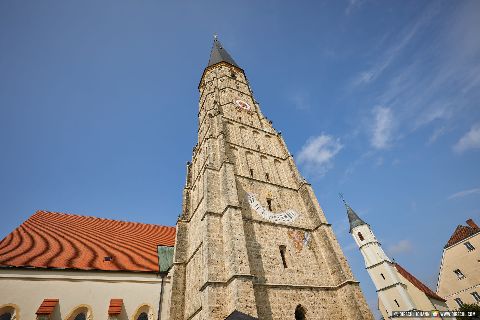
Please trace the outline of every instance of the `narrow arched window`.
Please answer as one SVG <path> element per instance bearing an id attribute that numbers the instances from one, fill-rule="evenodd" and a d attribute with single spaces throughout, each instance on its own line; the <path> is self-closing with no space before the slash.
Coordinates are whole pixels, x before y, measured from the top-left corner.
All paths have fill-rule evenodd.
<path id="1" fill-rule="evenodd" d="M 73 319 L 76 320 L 86 320 L 86 314 L 82 312 L 82 313 L 77 314 L 77 316 Z"/>
<path id="2" fill-rule="evenodd" d="M 142 312 L 138 317 L 136 320 L 148 320 L 148 315 L 144 312 Z"/>
<path id="3" fill-rule="evenodd" d="M 287 268 L 287 264 L 285 254 L 286 250 L 286 246 L 282 245 L 278 248 L 280 249 L 280 253 L 282 261 L 284 268 Z"/>
<path id="4" fill-rule="evenodd" d="M 269 211 L 272 211 L 273 210 L 272 205 L 272 199 L 267 198 L 267 204 Z"/>
<path id="5" fill-rule="evenodd" d="M 295 320 L 305 320 L 306 318 L 306 313 L 304 308 L 300 305 L 298 305 L 295 310 Z"/>
<path id="6" fill-rule="evenodd" d="M 364 240 L 363 234 L 362 236 L 361 232 L 358 232 L 358 236 L 361 242 L 362 241 Z"/>

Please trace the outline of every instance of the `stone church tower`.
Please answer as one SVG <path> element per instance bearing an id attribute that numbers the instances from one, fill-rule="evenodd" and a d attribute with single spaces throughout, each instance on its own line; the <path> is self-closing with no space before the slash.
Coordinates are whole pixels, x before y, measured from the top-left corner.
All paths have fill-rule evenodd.
<path id="1" fill-rule="evenodd" d="M 264 117 L 253 95 L 244 71 L 215 38 L 209 62 L 203 73 L 199 86 L 200 96 L 198 116 L 198 141 L 193 150 L 192 162 L 187 164 L 187 176 L 183 196 L 183 211 L 177 222 L 177 234 L 174 259 L 170 320 L 277 319 L 373 319 L 358 283 L 354 278 L 339 245 L 309 184 L 301 177 L 280 133 L 273 128 L 271 121 Z"/>

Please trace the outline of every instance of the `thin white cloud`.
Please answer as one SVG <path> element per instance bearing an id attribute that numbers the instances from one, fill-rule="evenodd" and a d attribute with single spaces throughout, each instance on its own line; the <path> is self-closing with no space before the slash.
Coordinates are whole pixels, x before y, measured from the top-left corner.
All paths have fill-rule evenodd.
<path id="1" fill-rule="evenodd" d="M 372 111 L 373 117 L 374 119 L 372 129 L 371 144 L 374 148 L 379 149 L 384 149 L 389 147 L 392 136 L 393 127 L 394 123 L 393 118 L 393 114 L 391 109 L 386 107 L 376 106 Z"/>
<path id="2" fill-rule="evenodd" d="M 377 81 L 372 89 L 378 94 L 372 98 L 375 105 L 388 106 L 395 116 L 395 141 L 430 125 L 431 134 L 427 138 L 426 144 L 432 144 L 440 137 L 451 132 L 453 127 L 462 126 L 467 121 L 465 115 L 471 113 L 476 108 L 480 97 L 480 43 L 477 39 L 480 22 L 478 15 L 480 8 L 480 1 L 463 1 L 440 20 L 439 12 L 447 10 L 447 4 L 439 2 L 431 2 L 417 20 L 400 30 L 398 38 L 390 36 L 386 42 L 373 52 L 370 62 L 372 67 L 356 75 L 355 80 L 349 84 L 348 90 L 357 89 L 382 77 L 382 81 Z M 460 153 L 471 148 L 477 148 L 477 133 L 474 129 L 464 140 L 455 145 L 454 150 Z M 356 101 L 357 104 L 372 105 L 371 97 L 368 101 Z M 434 27 L 438 32 L 428 33 Z M 381 138 L 376 145 L 383 146 Z"/>
<path id="3" fill-rule="evenodd" d="M 348 4 L 346 9 L 345 10 L 345 14 L 348 15 L 353 11 L 361 6 L 364 2 L 363 0 L 348 0 Z"/>
<path id="4" fill-rule="evenodd" d="M 384 54 L 380 56 L 370 68 L 359 73 L 353 80 L 353 86 L 364 85 L 374 81 L 381 76 L 384 71 L 399 57 L 404 49 L 409 45 L 411 41 L 420 30 L 431 21 L 432 17 L 436 15 L 438 8 L 429 10 L 412 24 L 405 28 L 395 40 L 391 46 L 384 50 Z M 351 8 L 350 11 L 357 6 L 360 5 L 360 1 L 352 0 L 347 8 Z"/>
<path id="5" fill-rule="evenodd" d="M 475 189 L 464 190 L 453 194 L 448 197 L 449 200 L 461 198 L 472 195 L 480 195 L 480 188 L 473 188 Z"/>
<path id="6" fill-rule="evenodd" d="M 358 248 L 356 244 L 356 242 L 355 244 L 354 242 L 349 244 L 345 247 L 344 248 L 344 252 L 349 252 L 353 251 L 357 248 Z"/>
<path id="7" fill-rule="evenodd" d="M 410 240 L 404 239 L 388 247 L 387 251 L 392 255 L 399 254 L 409 253 L 413 251 L 413 246 Z"/>
<path id="8" fill-rule="evenodd" d="M 323 134 L 319 136 L 309 138 L 300 151 L 298 158 L 299 163 L 305 167 L 310 172 L 319 177 L 323 176 L 333 165 L 333 159 L 343 147 L 339 139 L 329 135 Z"/>
<path id="9" fill-rule="evenodd" d="M 439 138 L 447 132 L 447 128 L 446 126 L 442 126 L 440 127 L 435 129 L 431 135 L 430 136 L 427 143 L 430 145 L 437 141 Z"/>
<path id="10" fill-rule="evenodd" d="M 306 110 L 310 109 L 311 106 L 310 101 L 310 94 L 307 92 L 303 90 L 295 90 L 295 92 L 291 93 L 289 97 L 289 99 L 297 109 L 302 110 Z"/>
<path id="11" fill-rule="evenodd" d="M 461 137 L 453 147 L 453 150 L 457 153 L 462 153 L 470 149 L 475 149 L 480 148 L 480 124 L 475 124 L 477 125 L 472 126 L 470 130 Z"/>

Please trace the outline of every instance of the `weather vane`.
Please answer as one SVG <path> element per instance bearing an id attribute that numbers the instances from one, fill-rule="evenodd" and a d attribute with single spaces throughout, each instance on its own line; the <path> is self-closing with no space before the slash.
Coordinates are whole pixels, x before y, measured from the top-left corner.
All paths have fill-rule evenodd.
<path id="1" fill-rule="evenodd" d="M 339 193 L 339 196 L 341 200 L 342 200 L 345 205 L 346 207 L 347 205 L 347 204 L 344 198 L 343 193 Z"/>

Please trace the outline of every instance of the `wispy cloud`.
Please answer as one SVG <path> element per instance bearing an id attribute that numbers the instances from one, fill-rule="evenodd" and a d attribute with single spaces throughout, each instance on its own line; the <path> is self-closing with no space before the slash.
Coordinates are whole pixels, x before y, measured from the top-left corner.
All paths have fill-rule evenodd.
<path id="1" fill-rule="evenodd" d="M 332 224 L 334 228 L 336 236 L 339 237 L 341 237 L 347 235 L 348 235 L 349 229 L 349 222 L 346 213 L 345 213 L 342 218 Z"/>
<path id="2" fill-rule="evenodd" d="M 410 240 L 404 239 L 388 247 L 387 250 L 391 255 L 399 254 L 410 253 L 413 251 L 413 246 Z"/>
<path id="3" fill-rule="evenodd" d="M 379 149 L 384 149 L 389 146 L 393 129 L 393 114 L 391 109 L 389 108 L 379 106 L 372 109 L 372 114 L 374 119 L 372 129 L 371 144 L 374 148 Z"/>
<path id="4" fill-rule="evenodd" d="M 429 23 L 432 18 L 436 13 L 436 10 L 427 10 L 424 15 L 402 31 L 399 36 L 395 37 L 395 40 L 392 45 L 382 52 L 385 52 L 375 61 L 371 67 L 361 72 L 354 78 L 353 83 L 354 86 L 364 85 L 372 82 L 379 78 L 386 69 L 401 55 L 403 50 L 408 46 L 414 37 L 423 27 Z M 347 9 L 351 8 L 350 11 L 361 4 L 361 1 L 357 1 L 351 1 Z"/>
<path id="5" fill-rule="evenodd" d="M 453 194 L 448 197 L 449 200 L 461 198 L 472 195 L 480 195 L 480 188 L 473 188 L 475 189 L 464 190 Z"/>
<path id="6" fill-rule="evenodd" d="M 353 242 L 344 247 L 344 252 L 349 252 L 355 250 L 357 248 L 358 248 L 356 244 L 356 243 Z"/>
<path id="7" fill-rule="evenodd" d="M 480 1 L 465 1 L 454 7 L 445 3 L 435 2 L 428 5 L 418 19 L 400 31 L 398 37 L 389 37 L 387 41 L 374 52 L 383 52 L 371 57 L 371 67 L 358 74 L 349 89 L 360 90 L 368 84 L 371 95 L 368 102 L 364 100 L 363 105 L 374 103 L 381 106 L 387 106 L 395 116 L 395 141 L 431 125 L 431 134 L 426 142 L 431 145 L 440 137 L 450 132 L 454 126 L 464 125 L 465 121 L 472 121 L 464 115 L 473 113 L 480 98 L 480 42 L 477 38 L 480 25 L 478 14 L 480 7 Z M 457 153 L 477 146 L 477 131 L 474 130 L 453 148 Z M 388 145 L 388 140 L 381 139 L 386 135 L 377 134 L 378 140 L 372 139 L 372 146 L 381 149 Z M 440 17 L 439 13 L 442 6 L 451 11 L 449 15 Z M 433 36 L 429 31 L 433 28 L 439 31 Z M 374 81 L 381 77 L 383 81 Z"/>
<path id="8" fill-rule="evenodd" d="M 345 14 L 348 15 L 353 12 L 353 11 L 361 6 L 365 1 L 366 0 L 348 0 L 348 4 L 345 10 Z"/>
<path id="9" fill-rule="evenodd" d="M 305 110 L 310 109 L 311 105 L 310 100 L 310 94 L 304 90 L 295 90 L 294 92 L 290 93 L 289 99 L 297 109 L 301 110 Z"/>
<path id="10" fill-rule="evenodd" d="M 333 165 L 333 159 L 343 147 L 339 139 L 329 135 L 323 134 L 319 136 L 309 138 L 300 151 L 298 158 L 299 163 L 305 167 L 310 172 L 319 177 L 323 176 Z"/>
<path id="11" fill-rule="evenodd" d="M 430 136 L 427 143 L 429 144 L 433 144 L 435 142 L 448 131 L 446 126 L 445 125 L 438 128 L 436 128 Z"/>
<path id="12" fill-rule="evenodd" d="M 473 149 L 480 148 L 480 124 L 475 124 L 477 125 L 472 126 L 470 130 L 461 137 L 453 147 L 453 150 L 457 153 L 462 153 L 470 149 Z"/>

